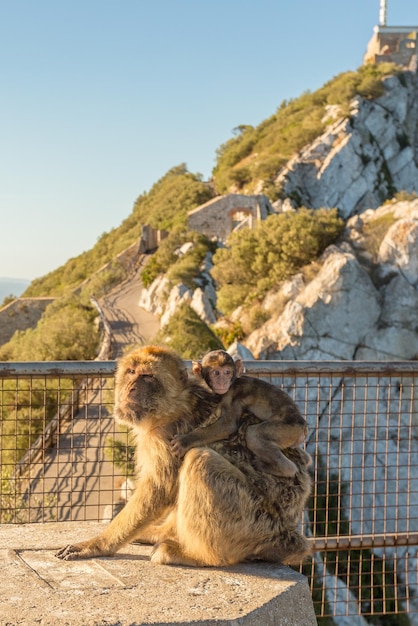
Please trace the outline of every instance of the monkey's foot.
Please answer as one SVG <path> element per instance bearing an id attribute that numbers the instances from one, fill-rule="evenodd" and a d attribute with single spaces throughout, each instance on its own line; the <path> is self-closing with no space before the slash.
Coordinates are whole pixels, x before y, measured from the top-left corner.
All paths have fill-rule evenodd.
<path id="1" fill-rule="evenodd" d="M 311 541 L 296 531 L 290 531 L 289 533 L 285 533 L 280 537 L 280 541 L 267 544 L 258 547 L 253 555 L 248 560 L 261 560 L 269 562 L 273 562 L 291 565 L 296 565 L 303 561 L 312 554 L 313 545 Z"/>
<path id="2" fill-rule="evenodd" d="M 254 463 L 257 469 L 260 471 L 271 474 L 278 477 L 293 478 L 296 474 L 298 470 L 297 466 L 291 461 L 287 459 L 279 459 L 275 462 L 270 462 L 259 459 L 256 458 Z"/>
<path id="3" fill-rule="evenodd" d="M 190 566 L 197 566 L 202 565 L 201 563 L 184 555 L 178 543 L 172 540 L 167 539 L 157 544 L 151 552 L 151 562 L 157 564 L 172 564 Z"/>
<path id="4" fill-rule="evenodd" d="M 298 533 L 294 533 L 287 545 L 282 546 L 283 552 L 283 557 L 282 559 L 283 563 L 290 565 L 296 565 L 308 558 L 312 554 L 313 548 L 313 544 L 311 540 L 303 536 Z"/>
<path id="5" fill-rule="evenodd" d="M 312 458 L 310 454 L 304 450 L 301 450 L 301 459 L 305 464 L 306 468 L 310 467 L 312 464 L 313 463 Z"/>
<path id="6" fill-rule="evenodd" d="M 309 468 L 312 464 L 312 458 L 310 454 L 305 450 L 299 447 L 293 448 L 287 448 L 285 457 L 287 461 L 292 462 L 301 470 Z"/>

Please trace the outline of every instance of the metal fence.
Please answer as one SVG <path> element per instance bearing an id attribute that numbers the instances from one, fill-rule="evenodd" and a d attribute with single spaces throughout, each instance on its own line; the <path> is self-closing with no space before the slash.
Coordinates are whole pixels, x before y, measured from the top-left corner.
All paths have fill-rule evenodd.
<path id="1" fill-rule="evenodd" d="M 308 420 L 310 433 L 306 446 L 313 458 L 313 494 L 302 522 L 306 534 L 314 539 L 315 551 L 312 560 L 300 567 L 309 579 L 319 624 L 418 624 L 418 362 L 403 363 L 247 361 L 247 374 L 261 377 L 279 386 L 292 396 Z M 0 365 L 0 460 L 1 464 L 0 523 L 110 519 L 123 503 L 130 488 L 125 476 L 132 464 L 129 434 L 116 425 L 112 417 L 115 362 L 28 363 L 4 363 Z"/>

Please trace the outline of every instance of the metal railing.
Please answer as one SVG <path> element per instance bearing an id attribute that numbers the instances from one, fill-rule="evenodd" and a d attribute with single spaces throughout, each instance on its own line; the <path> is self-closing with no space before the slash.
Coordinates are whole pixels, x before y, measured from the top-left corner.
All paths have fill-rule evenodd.
<path id="1" fill-rule="evenodd" d="M 365 623 L 418 624 L 418 362 L 321 362 L 249 361 L 245 363 L 247 374 L 261 377 L 282 388 L 293 397 L 308 421 L 310 432 L 306 445 L 313 458 L 313 494 L 302 522 L 305 532 L 314 542 L 315 552 L 311 561 L 300 567 L 309 579 L 319 624 Z M 117 426 L 112 417 L 115 362 L 0 363 L 0 460 L 1 464 L 0 523 L 10 523 L 79 520 L 108 520 L 123 504 L 130 486 L 125 477 L 132 466 L 131 447 L 128 433 Z"/>

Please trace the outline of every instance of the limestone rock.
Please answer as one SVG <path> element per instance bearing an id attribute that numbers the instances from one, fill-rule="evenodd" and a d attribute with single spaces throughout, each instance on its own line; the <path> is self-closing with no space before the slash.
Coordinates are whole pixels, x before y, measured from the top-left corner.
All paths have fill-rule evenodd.
<path id="1" fill-rule="evenodd" d="M 210 270 L 213 266 L 212 259 L 212 253 L 208 252 L 205 257 L 200 267 L 200 276 L 194 280 L 197 288 L 191 289 L 182 284 L 173 285 L 164 274 L 159 275 L 147 289 L 142 289 L 139 302 L 139 306 L 160 317 L 161 325 L 166 325 L 176 309 L 184 303 L 188 303 L 204 322 L 211 325 L 217 320 L 216 306 L 217 296 Z M 177 256 L 183 256 L 195 246 L 192 242 L 186 242 L 176 252 Z"/>
<path id="2" fill-rule="evenodd" d="M 371 101 L 356 96 L 352 103 L 350 118 L 337 120 L 318 138 L 290 160 L 277 177 L 276 183 L 285 197 L 297 197 L 299 204 L 310 208 L 337 207 L 344 218 L 378 206 L 395 190 L 418 191 L 418 75 L 409 71 L 400 77 L 392 76 L 384 79 L 384 95 Z"/>
<path id="3" fill-rule="evenodd" d="M 171 286 L 169 281 L 163 274 L 155 279 L 149 288 L 142 290 L 139 302 L 139 306 L 159 316 L 162 326 L 166 325 L 179 306 L 185 303 L 189 304 L 206 324 L 213 324 L 216 320 L 216 293 L 212 281 L 206 280 L 205 277 L 200 281 L 202 286 L 197 287 L 194 291 L 182 284 Z"/>
<path id="4" fill-rule="evenodd" d="M 161 316 L 160 320 L 161 326 L 165 326 L 169 321 L 172 316 L 176 311 L 178 307 L 185 303 L 190 304 L 192 299 L 192 291 L 182 284 L 178 284 L 172 288 L 169 294 L 167 302 L 165 308 L 164 312 Z"/>
<path id="5" fill-rule="evenodd" d="M 200 318 L 208 324 L 212 324 L 216 321 L 216 317 L 211 300 L 205 291 L 198 287 L 193 293 L 190 304 L 191 308 L 197 313 Z"/>
<path id="6" fill-rule="evenodd" d="M 379 262 L 388 264 L 400 272 L 411 285 L 417 285 L 418 281 L 418 219 L 400 219 L 390 228 L 381 244 L 379 251 Z"/>
<path id="7" fill-rule="evenodd" d="M 357 351 L 355 356 L 356 360 L 376 361 L 389 360 L 418 360 L 418 336 L 417 332 L 402 328 L 388 327 L 390 328 L 379 328 L 375 329 L 366 335 L 362 344 Z"/>
<path id="8" fill-rule="evenodd" d="M 409 283 L 401 273 L 392 279 L 389 283 L 382 288 L 383 299 L 382 310 L 380 321 L 381 325 L 388 327 L 403 328 L 416 333 L 418 330 L 418 290 Z"/>
<path id="9" fill-rule="evenodd" d="M 258 359 L 284 359 L 403 360 L 418 359 L 418 200 L 394 202 L 350 219 L 347 223 L 344 240 L 338 247 L 332 246 L 324 253 L 322 268 L 314 279 L 306 285 L 299 275 L 298 280 L 284 283 L 279 290 L 266 296 L 264 303 L 268 303 L 272 318 L 247 338 L 244 343 Z M 392 222 L 382 240 L 375 260 L 369 249 L 366 234 L 379 229 L 379 224 Z M 288 293 L 287 305 L 279 307 Z M 277 304 L 277 315 L 273 312 Z"/>
<path id="10" fill-rule="evenodd" d="M 260 329 L 251 334 L 245 344 L 258 359 L 352 359 L 357 346 L 376 322 L 381 312 L 378 294 L 365 270 L 360 265 L 353 254 L 344 252 L 334 246 L 328 253 L 323 266 L 316 278 L 308 284 L 294 300 L 289 301 L 284 310 L 278 317 L 273 317 Z M 369 302 L 364 306 L 365 298 Z"/>
<path id="11" fill-rule="evenodd" d="M 238 358 L 244 361 L 244 360 L 248 361 L 249 360 L 255 360 L 254 356 L 249 349 L 245 347 L 241 342 L 235 341 L 228 348 L 227 352 L 234 358 Z"/>
<path id="12" fill-rule="evenodd" d="M 165 275 L 159 275 L 153 282 L 148 289 L 142 289 L 138 305 L 148 311 L 156 315 L 162 315 L 164 311 L 165 305 L 169 290 L 169 282 Z"/>

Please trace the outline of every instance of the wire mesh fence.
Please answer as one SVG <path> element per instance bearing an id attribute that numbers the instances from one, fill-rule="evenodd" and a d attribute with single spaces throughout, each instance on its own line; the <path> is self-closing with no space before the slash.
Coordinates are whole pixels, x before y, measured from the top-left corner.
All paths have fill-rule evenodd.
<path id="1" fill-rule="evenodd" d="M 312 457 L 313 492 L 302 523 L 306 534 L 311 537 L 315 547 L 312 559 L 300 567 L 308 577 L 319 624 L 418 624 L 418 363 L 310 362 L 275 362 L 245 362 L 247 374 L 261 377 L 284 389 L 297 403 L 311 427 L 306 446 Z M 1 464 L 0 519 L 1 524 L 78 520 L 107 521 L 122 507 L 132 486 L 133 458 L 129 433 L 116 424 L 112 417 L 115 362 L 37 363 L 4 363 L 0 368 L 0 460 Z"/>

